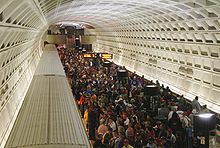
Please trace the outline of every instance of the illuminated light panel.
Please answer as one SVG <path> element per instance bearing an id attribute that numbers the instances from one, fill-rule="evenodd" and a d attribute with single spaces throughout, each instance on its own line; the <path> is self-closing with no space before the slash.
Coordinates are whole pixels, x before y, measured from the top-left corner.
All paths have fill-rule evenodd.
<path id="1" fill-rule="evenodd" d="M 209 113 L 206 113 L 202 114 L 197 115 L 202 118 L 209 118 L 213 116 L 214 114 Z"/>
<path id="2" fill-rule="evenodd" d="M 95 56 L 95 54 L 93 53 L 87 53 L 82 55 L 84 56 L 82 57 L 87 58 L 94 58 Z"/>
<path id="3" fill-rule="evenodd" d="M 113 54 L 103 53 L 101 55 L 102 60 L 103 59 L 113 59 Z"/>

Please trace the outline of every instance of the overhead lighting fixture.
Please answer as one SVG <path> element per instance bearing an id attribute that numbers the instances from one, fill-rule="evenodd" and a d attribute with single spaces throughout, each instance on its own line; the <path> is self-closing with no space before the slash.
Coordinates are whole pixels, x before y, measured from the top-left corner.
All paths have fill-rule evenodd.
<path id="1" fill-rule="evenodd" d="M 127 72 L 127 70 L 121 69 L 119 69 L 118 72 L 123 72 L 121 73 L 126 72 Z"/>
<path id="2" fill-rule="evenodd" d="M 149 87 L 154 88 L 158 86 L 156 85 L 147 85 L 147 87 Z"/>

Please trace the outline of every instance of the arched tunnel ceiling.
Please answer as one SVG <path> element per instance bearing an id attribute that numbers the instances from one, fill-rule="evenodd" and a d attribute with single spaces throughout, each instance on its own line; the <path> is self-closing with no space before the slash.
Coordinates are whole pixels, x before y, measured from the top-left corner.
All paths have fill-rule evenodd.
<path id="1" fill-rule="evenodd" d="M 172 89 L 192 98 L 197 95 L 201 98 L 200 101 L 214 111 L 220 113 L 220 6 L 220 0 L 0 0 L 0 145 L 4 145 L 12 127 L 24 97 L 42 53 L 43 42 L 46 36 L 45 33 L 49 25 L 59 22 L 71 21 L 75 23 L 81 22 L 95 27 L 95 29 L 90 29 L 96 36 L 96 41 L 93 46 L 97 50 L 113 53 L 115 63 L 124 65 L 130 70 L 134 70 L 139 74 L 143 74 L 148 78 L 157 79 L 168 86 L 173 86 Z"/>
<path id="2" fill-rule="evenodd" d="M 128 34 L 131 32 L 135 34 L 139 34 L 140 36 L 149 35 L 156 38 L 159 37 L 163 38 L 167 36 L 171 38 L 187 40 L 188 39 L 211 40 L 211 42 L 216 43 L 220 40 L 219 29 L 220 31 L 220 22 L 219 18 L 220 12 L 219 8 L 220 4 L 220 0 L 143 0 L 139 1 L 133 0 L 118 0 L 112 1 L 104 0 L 100 1 L 96 0 L 3 0 L 0 2 L 1 6 L 1 26 L 6 28 L 9 26 L 14 29 L 9 29 L 11 33 L 18 34 L 15 32 L 20 32 L 25 31 L 26 33 L 21 35 L 23 37 L 27 37 L 34 34 L 49 23 L 50 24 L 61 21 L 72 21 L 74 22 L 83 21 L 90 24 L 98 29 L 106 30 L 110 30 L 113 32 L 119 32 L 116 34 Z M 4 37 L 4 28 L 1 33 Z M 17 39 L 20 37 L 19 34 Z"/>
<path id="3" fill-rule="evenodd" d="M 177 40 L 198 40 L 200 42 L 207 40 L 213 43 L 218 43 L 220 39 L 219 29 L 220 31 L 220 22 L 219 18 L 220 12 L 219 8 L 220 4 L 220 0 L 143 0 L 139 1 L 133 0 L 118 0 L 112 1 L 104 0 L 100 1 L 94 0 L 15 0 L 3 0 L 0 2 L 1 6 L 1 11 L 0 20 L 2 20 L 1 27 L 1 32 L 2 36 L 5 36 L 3 32 L 7 30 L 7 34 L 19 35 L 14 39 L 16 40 L 22 37 L 27 38 L 34 35 L 48 24 L 53 24 L 53 23 L 66 20 L 76 22 L 83 21 L 97 27 L 97 31 L 107 30 L 118 35 L 122 35 L 136 34 L 142 36 L 149 36 L 152 38 L 167 38 Z M 18 32 L 22 32 L 25 31 L 20 37 Z M 5 29 L 9 26 L 14 29 Z"/>
<path id="4" fill-rule="evenodd" d="M 115 30 L 130 29 L 148 29 L 151 31 L 155 31 L 168 28 L 172 30 L 174 28 L 178 30 L 187 30 L 190 28 L 196 30 L 199 28 L 203 30 L 210 30 L 210 26 L 212 31 L 215 30 L 219 30 L 219 13 L 220 15 L 219 4 L 220 2 L 217 0 L 193 0 L 195 1 L 189 0 L 144 0 L 138 1 L 134 0 L 126 1 L 128 0 L 106 1 L 105 0 L 99 1 L 92 0 L 84 1 L 52 1 L 48 1 L 40 1 L 40 5 L 44 14 L 49 22 L 53 22 L 59 20 L 66 20 L 79 21 L 83 20 L 90 23 L 103 29 L 111 28 Z"/>
<path id="5" fill-rule="evenodd" d="M 31 81 L 33 75 L 42 53 L 43 40 L 45 39 L 45 32 L 49 25 L 59 22 L 71 21 L 75 23 L 80 22 L 96 27 L 92 30 L 96 35 L 97 42 L 93 46 L 99 50 L 113 53 L 115 62 L 126 66 L 130 70 L 134 70 L 141 74 L 145 74 L 151 78 L 158 79 L 165 84 L 178 88 L 179 92 L 185 95 L 189 92 L 202 98 L 203 103 L 208 104 L 208 108 L 220 113 L 220 45 L 220 0 L 10 0 L 9 0 L 0 0 L 0 145 L 4 144 L 15 120 L 26 91 Z"/>
<path id="6" fill-rule="evenodd" d="M 219 52 L 220 34 L 220 21 L 219 17 L 220 13 L 220 0 L 139 0 L 104 0 L 100 1 L 96 0 L 1 0 L 0 15 L 0 50 L 1 54 L 0 54 L 2 69 L 7 69 L 7 63 L 22 53 L 35 50 L 29 47 L 40 47 L 39 44 L 43 34 L 50 24 L 63 21 L 84 22 L 96 28 L 94 32 L 98 35 L 97 39 L 104 37 L 100 42 L 103 45 L 110 41 L 118 44 L 118 48 L 124 48 L 125 46 L 132 45 L 135 50 L 140 50 L 144 47 L 151 48 L 155 46 L 155 48 L 168 48 L 172 50 L 184 48 L 192 50 L 192 48 L 196 48 L 213 53 L 213 55 Z M 4 81 L 7 77 L 4 73 L 11 73 L 9 72 L 4 72 L 1 76 L 0 81 Z M 211 45 L 212 47 L 205 47 L 201 45 Z M 110 37 L 116 38 L 111 41 Z"/>
<path id="7" fill-rule="evenodd" d="M 131 0 L 104 0 L 100 1 L 96 0 L 60 0 L 56 1 L 52 0 L 39 0 L 38 3 L 48 23 L 52 24 L 59 21 L 71 21 L 76 22 L 83 21 L 95 27 L 95 32 L 97 36 L 97 48 L 103 50 L 114 53 L 116 63 L 125 65 L 129 67 L 133 70 L 136 70 L 157 79 L 167 75 L 166 80 L 169 84 L 173 84 L 187 92 L 191 92 L 195 95 L 199 95 L 204 98 L 203 103 L 208 104 L 209 108 L 215 109 L 215 111 L 220 112 L 220 100 L 218 100 L 220 81 L 219 73 L 220 65 L 219 57 L 214 56 L 220 51 L 220 1 L 218 0 Z M 158 70 L 152 69 L 152 73 L 148 73 L 152 67 L 146 67 L 147 64 L 155 66 Z M 195 84 L 191 84 L 191 79 L 196 80 Z M 198 88 L 201 82 L 204 87 Z M 173 54 L 170 51 L 178 52 L 178 54 Z M 196 56 L 197 53 L 205 57 Z M 147 68 L 149 68 L 149 71 L 142 71 Z M 174 83 L 180 83 L 181 86 L 178 86 Z M 171 77 L 167 71 L 172 73 Z M 178 76 L 173 77 L 173 73 Z M 164 51 L 155 51 L 161 49 Z M 154 73 L 162 73 L 158 75 Z M 174 81 L 175 77 L 179 77 Z M 166 71 L 165 73 L 160 71 Z M 181 88 L 183 86 L 186 88 Z"/>

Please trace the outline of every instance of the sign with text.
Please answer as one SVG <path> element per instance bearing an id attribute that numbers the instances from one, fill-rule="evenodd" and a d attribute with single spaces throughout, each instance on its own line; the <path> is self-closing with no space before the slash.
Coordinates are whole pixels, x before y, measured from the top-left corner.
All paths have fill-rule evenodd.
<path id="1" fill-rule="evenodd" d="M 95 56 L 95 54 L 93 53 L 84 53 L 83 56 L 85 58 L 94 58 Z"/>
<path id="2" fill-rule="evenodd" d="M 101 56 L 102 59 L 113 59 L 113 55 L 108 53 L 102 53 Z"/>

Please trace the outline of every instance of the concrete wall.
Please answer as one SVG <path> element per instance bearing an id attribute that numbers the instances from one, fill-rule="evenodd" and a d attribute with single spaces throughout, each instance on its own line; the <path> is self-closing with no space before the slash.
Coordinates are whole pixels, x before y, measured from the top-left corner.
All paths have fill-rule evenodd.
<path id="1" fill-rule="evenodd" d="M 64 35 L 47 35 L 47 41 L 50 43 L 64 44 L 66 44 L 66 36 Z"/>
<path id="2" fill-rule="evenodd" d="M 96 36 L 81 36 L 81 44 L 92 44 L 96 42 Z"/>

